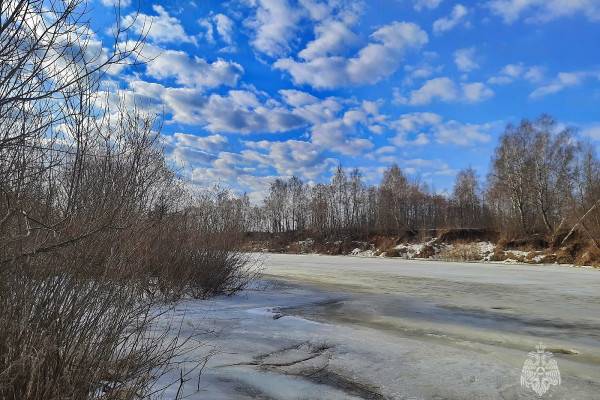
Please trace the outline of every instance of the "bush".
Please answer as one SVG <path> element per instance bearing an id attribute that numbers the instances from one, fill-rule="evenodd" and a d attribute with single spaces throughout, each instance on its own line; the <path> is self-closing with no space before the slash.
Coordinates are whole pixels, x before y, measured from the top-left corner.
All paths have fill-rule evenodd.
<path id="1" fill-rule="evenodd" d="M 92 48 L 85 20 L 87 0 L 0 2 L 2 25 L 0 32 L 0 81 L 5 85 L 0 88 L 0 322 L 0 398 L 13 400 L 96 399 L 138 399 L 152 392 L 152 386 L 182 346 L 179 340 L 169 339 L 169 328 L 154 326 L 158 308 L 166 300 L 188 295 L 203 297 L 221 293 L 232 294 L 253 277 L 246 269 L 247 258 L 236 250 L 236 237 L 244 230 L 240 206 L 221 192 L 218 198 L 195 204 L 168 166 L 158 133 L 160 126 L 155 116 L 142 113 L 129 103 L 102 95 L 100 81 L 107 68 L 130 61 L 143 44 L 123 31 L 123 25 L 115 24 L 113 51 Z"/>
<path id="2" fill-rule="evenodd" d="M 73 274 L 65 273 L 64 269 L 40 273 L 38 265 L 31 265 L 32 270 L 6 271 L 1 275 L 0 304 L 3 311 L 0 316 L 0 398 L 7 399 L 134 399 L 148 393 L 156 375 L 169 364 L 170 356 L 177 346 L 175 342 L 165 341 L 163 336 L 152 336 L 148 329 L 153 319 L 151 315 L 152 303 L 143 299 L 137 288 L 131 285 L 118 285 L 106 279 L 82 279 Z"/>

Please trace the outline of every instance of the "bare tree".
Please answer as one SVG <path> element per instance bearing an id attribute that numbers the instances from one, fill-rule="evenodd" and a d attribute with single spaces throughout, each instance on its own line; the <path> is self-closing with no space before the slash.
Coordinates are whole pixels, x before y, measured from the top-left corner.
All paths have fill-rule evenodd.
<path id="1" fill-rule="evenodd" d="M 457 226 L 465 228 L 479 227 L 481 223 L 481 210 L 482 206 L 479 191 L 480 193 L 479 184 L 475 172 L 472 168 L 468 168 L 459 172 L 455 182 L 452 199 L 457 211 L 456 220 Z"/>

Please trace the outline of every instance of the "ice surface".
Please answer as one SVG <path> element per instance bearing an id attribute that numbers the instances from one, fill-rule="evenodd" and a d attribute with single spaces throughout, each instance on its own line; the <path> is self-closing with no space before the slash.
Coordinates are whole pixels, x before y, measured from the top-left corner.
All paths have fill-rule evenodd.
<path id="1" fill-rule="evenodd" d="M 193 399 L 401 399 L 531 399 L 540 397 L 520 386 L 520 371 L 528 352 L 540 341 L 554 352 L 562 375 L 562 384 L 550 393 L 553 399 L 597 399 L 600 387 L 600 271 L 554 266 L 427 262 L 392 259 L 320 256 L 316 255 L 267 255 L 265 259 L 265 281 L 240 295 L 204 301 L 186 301 L 177 305 L 176 313 L 185 316 L 182 335 L 210 331 L 200 336 L 205 346 L 199 349 L 197 356 L 216 351 L 201 375 L 199 392 L 196 378 L 185 385 L 185 393 Z M 165 397 L 172 398 L 177 391 L 175 386 Z"/>

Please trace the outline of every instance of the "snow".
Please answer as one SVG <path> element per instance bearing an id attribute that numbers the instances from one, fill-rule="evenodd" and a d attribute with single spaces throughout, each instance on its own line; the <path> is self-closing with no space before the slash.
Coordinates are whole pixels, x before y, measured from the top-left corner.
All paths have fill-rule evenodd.
<path id="1" fill-rule="evenodd" d="M 350 253 L 351 256 L 360 257 L 374 257 L 376 253 L 375 250 L 370 250 L 372 249 L 366 250 L 362 250 L 359 248 L 354 248 Z"/>
<path id="2" fill-rule="evenodd" d="M 185 319 L 181 335 L 201 333 L 202 347 L 196 351 L 197 358 L 215 351 L 202 373 L 199 392 L 196 380 L 191 380 L 184 390 L 190 399 L 360 399 L 379 398 L 404 399 L 529 399 L 531 394 L 520 387 L 520 370 L 527 355 L 540 340 L 555 353 L 564 382 L 552 392 L 553 398 L 594 399 L 600 388 L 600 306 L 600 271 L 551 266 L 513 265 L 411 261 L 397 259 L 307 255 L 266 255 L 264 265 L 264 280 L 240 295 L 203 301 L 183 301 L 176 306 L 175 314 Z M 173 398 L 178 388 L 173 386 L 164 398 Z"/>
<path id="3" fill-rule="evenodd" d="M 505 251 L 508 255 L 509 254 L 519 257 L 526 257 L 528 256 L 530 252 L 526 251 L 514 250 L 507 250 Z"/>
<path id="4" fill-rule="evenodd" d="M 395 249 L 399 250 L 404 251 L 405 255 L 404 259 L 405 258 L 410 258 L 408 259 L 416 258 L 417 254 L 420 253 L 427 244 L 430 244 L 430 242 L 426 242 L 428 243 L 424 243 L 408 244 L 410 243 L 405 244 L 401 244 L 395 247 Z"/>

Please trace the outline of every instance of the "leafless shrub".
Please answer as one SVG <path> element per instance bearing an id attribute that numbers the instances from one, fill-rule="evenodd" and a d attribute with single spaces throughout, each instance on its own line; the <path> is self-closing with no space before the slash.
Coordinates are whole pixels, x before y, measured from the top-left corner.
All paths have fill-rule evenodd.
<path id="1" fill-rule="evenodd" d="M 155 285 L 165 285 L 165 291 L 204 297 L 219 293 L 233 293 L 251 277 L 243 273 L 246 259 L 226 240 L 241 228 L 233 223 L 238 215 L 220 214 L 228 229 L 211 229 L 213 221 L 197 219 L 189 203 L 182 202 L 183 188 L 168 167 L 159 140 L 157 119 L 123 104 L 112 106 L 98 90 L 103 74 L 130 60 L 141 44 L 141 40 L 130 41 L 118 15 L 112 52 L 98 45 L 85 20 L 85 0 L 21 0 L 0 2 L 0 192 L 0 390 L 2 399 L 136 399 L 146 397 L 157 389 L 153 385 L 183 346 L 169 327 L 156 325 L 157 307 L 165 296 L 156 296 Z M 161 255 L 155 251 L 143 252 L 166 238 Z M 180 269 L 186 273 L 176 279 L 164 279 L 161 271 L 167 270 L 172 278 Z M 181 242 L 181 255 L 173 244 Z M 171 270 L 171 259 L 179 260 Z M 127 50 L 119 44 L 129 43 Z"/>
<path id="2" fill-rule="evenodd" d="M 244 288 L 258 273 L 257 262 L 251 254 L 240 251 L 242 230 L 239 226 L 220 226 L 213 221 L 210 223 L 203 218 L 202 213 L 209 213 L 213 216 L 219 214 L 221 205 L 203 202 L 201 212 L 198 205 L 170 215 L 165 215 L 155 229 L 140 233 L 144 240 L 142 245 L 133 249 L 132 264 L 137 270 L 136 277 L 145 277 L 147 288 L 154 295 L 160 295 L 164 300 L 173 301 L 185 296 L 196 298 L 204 298 L 221 294 L 230 295 Z"/>

